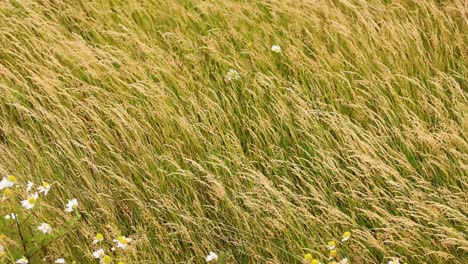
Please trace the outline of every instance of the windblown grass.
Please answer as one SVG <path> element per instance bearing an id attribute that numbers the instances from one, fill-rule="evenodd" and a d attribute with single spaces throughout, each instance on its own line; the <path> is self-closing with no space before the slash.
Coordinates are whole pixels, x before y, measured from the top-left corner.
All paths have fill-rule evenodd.
<path id="1" fill-rule="evenodd" d="M 352 230 L 352 240 L 338 254 L 346 254 L 351 263 L 387 263 L 389 257 L 399 256 L 411 263 L 468 263 L 467 149 L 468 111 L 468 7 L 465 1 L 331 0 L 212 0 L 204 1 L 174 0 L 95 0 L 11 0 L 0 2 L 0 175 L 57 182 L 49 199 L 58 206 L 69 197 L 78 198 L 83 217 L 75 232 L 47 248 L 44 257 L 65 256 L 81 263 L 91 263 L 93 247 L 90 242 L 97 231 L 107 236 L 120 231 L 134 239 L 128 263 L 202 263 L 209 251 L 217 252 L 224 263 L 300 263 L 304 254 L 310 252 L 324 261 L 327 241 L 338 238 L 345 230 Z M 239 72 L 241 79 L 226 82 L 224 76 L 231 67 Z M 282 47 L 283 53 L 273 53 L 270 48 L 276 43 Z"/>

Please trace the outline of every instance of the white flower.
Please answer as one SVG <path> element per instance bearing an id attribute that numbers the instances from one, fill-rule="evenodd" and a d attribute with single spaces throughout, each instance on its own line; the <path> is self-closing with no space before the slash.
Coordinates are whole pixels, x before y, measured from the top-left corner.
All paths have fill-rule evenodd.
<path id="1" fill-rule="evenodd" d="M 8 178 L 4 177 L 0 182 L 0 190 L 14 186 L 16 184 L 17 180 L 15 176 L 9 176 Z"/>
<path id="2" fill-rule="evenodd" d="M 347 264 L 348 263 L 348 259 L 346 258 L 342 259 L 339 263 L 340 264 Z"/>
<path id="3" fill-rule="evenodd" d="M 101 248 L 99 249 L 95 251 L 94 250 L 93 257 L 97 259 L 98 259 L 102 258 L 105 254 L 104 250 Z"/>
<path id="4" fill-rule="evenodd" d="M 234 69 L 228 69 L 230 70 L 226 73 L 225 78 L 226 81 L 230 81 L 239 79 L 240 77 L 239 73 Z"/>
<path id="5" fill-rule="evenodd" d="M 26 191 L 29 192 L 30 192 L 34 184 L 32 184 L 34 183 L 29 181 L 27 185 Z"/>
<path id="6" fill-rule="evenodd" d="M 50 190 L 51 187 L 49 183 L 45 182 L 43 182 L 41 187 L 40 185 L 38 188 L 39 193 L 44 193 L 44 195 L 47 195 Z"/>
<path id="7" fill-rule="evenodd" d="M 23 256 L 23 257 L 15 261 L 17 262 L 14 263 L 21 264 L 28 264 L 29 262 L 27 258 Z"/>
<path id="8" fill-rule="evenodd" d="M 271 48 L 272 51 L 276 53 L 280 53 L 282 52 L 282 48 L 278 45 L 273 45 Z"/>
<path id="9" fill-rule="evenodd" d="M 332 250 L 336 247 L 336 243 L 332 240 L 333 241 L 329 241 L 327 245 L 327 249 L 330 250 Z"/>
<path id="10" fill-rule="evenodd" d="M 21 201 L 22 206 L 29 210 L 33 208 L 35 205 L 37 201 L 38 195 L 38 193 L 34 193 L 34 194 L 27 196 L 29 197 L 25 200 Z"/>
<path id="11" fill-rule="evenodd" d="M 51 226 L 50 225 L 46 223 L 41 223 L 43 224 L 39 225 L 37 229 L 43 233 L 46 234 L 50 234 L 52 230 Z"/>
<path id="12" fill-rule="evenodd" d="M 112 246 L 111 251 L 115 251 L 116 249 L 117 248 L 113 247 Z"/>
<path id="13" fill-rule="evenodd" d="M 344 233 L 342 237 L 342 242 L 346 242 L 345 241 L 349 240 L 350 236 L 351 236 L 351 232 L 348 231 L 344 232 Z"/>
<path id="14" fill-rule="evenodd" d="M 213 252 L 209 252 L 209 255 L 206 256 L 206 262 L 216 261 L 218 259 L 218 255 L 217 254 Z"/>
<path id="15" fill-rule="evenodd" d="M 111 263 L 112 259 L 109 255 L 105 255 L 101 258 L 100 263 L 101 264 L 107 264 Z"/>
<path id="16" fill-rule="evenodd" d="M 65 211 L 68 212 L 73 212 L 74 209 L 78 206 L 78 202 L 77 199 L 70 199 L 72 200 L 68 200 Z"/>
<path id="17" fill-rule="evenodd" d="M 393 256 L 392 260 L 389 261 L 388 264 L 400 264 L 400 260 L 398 258 L 394 257 Z"/>
<path id="18" fill-rule="evenodd" d="M 97 233 L 92 243 L 95 244 L 99 243 L 99 242 L 103 241 L 104 237 L 101 233 Z"/>
<path id="19" fill-rule="evenodd" d="M 54 262 L 56 263 L 58 263 L 63 264 L 67 262 L 62 258 L 58 259 Z"/>
<path id="20" fill-rule="evenodd" d="M 125 249 L 129 242 L 131 242 L 131 239 L 127 237 L 123 236 L 118 236 L 120 237 L 116 237 L 118 238 L 113 241 L 116 243 L 117 243 L 117 248 L 120 248 Z"/>
<path id="21" fill-rule="evenodd" d="M 14 221 L 16 218 L 16 214 L 12 213 L 5 215 L 4 219 L 5 218 L 7 220 L 13 219 Z"/>

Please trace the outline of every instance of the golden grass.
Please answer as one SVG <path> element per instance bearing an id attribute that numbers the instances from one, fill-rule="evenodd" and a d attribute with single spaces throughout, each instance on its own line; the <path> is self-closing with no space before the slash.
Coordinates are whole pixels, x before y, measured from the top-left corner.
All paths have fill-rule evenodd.
<path id="1" fill-rule="evenodd" d="M 135 239 L 127 255 L 127 263 L 202 263 L 210 250 L 218 253 L 222 263 L 300 263 L 303 255 L 310 252 L 325 263 L 326 241 L 339 238 L 344 231 L 352 230 L 352 239 L 338 253 L 349 258 L 351 263 L 387 263 L 390 257 L 399 256 L 411 263 L 464 263 L 468 262 L 467 177 L 468 6 L 465 1 L 397 0 L 238 0 L 191 1 L 187 0 L 95 0 L 0 0 L 0 176 L 13 174 L 24 181 L 35 179 L 55 182 L 48 200 L 61 209 L 65 199 L 77 197 L 83 217 L 73 233 L 48 247 L 42 256 L 50 259 L 61 256 L 83 263 L 92 263 L 92 239 L 98 231 L 108 238 L 122 233 Z M 223 75 L 231 68 L 239 70 L 241 79 L 226 83 Z M 278 55 L 269 49 L 274 44 L 280 45 L 284 51 Z M 41 217 L 54 217 L 55 211 L 41 210 Z"/>

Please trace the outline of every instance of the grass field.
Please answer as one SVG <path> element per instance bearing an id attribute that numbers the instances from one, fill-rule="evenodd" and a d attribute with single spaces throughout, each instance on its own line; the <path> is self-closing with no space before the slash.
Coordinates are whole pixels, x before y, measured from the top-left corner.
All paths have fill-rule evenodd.
<path id="1" fill-rule="evenodd" d="M 404 263 L 468 263 L 468 4 L 463 0 L 97 0 L 1 0 L 0 5 L 0 178 L 15 175 L 21 185 L 46 181 L 53 187 L 45 200 L 49 205 L 33 209 L 34 221 L 46 221 L 53 227 L 71 222 L 71 216 L 62 213 L 67 199 L 76 198 L 81 217 L 68 233 L 52 241 L 31 259 L 30 263 L 52 263 L 61 256 L 69 263 L 99 263 L 92 256 L 97 246 L 91 243 L 96 233 L 102 233 L 107 240 L 122 234 L 132 239 L 127 249 L 111 254 L 113 263 L 203 263 L 210 250 L 219 256 L 217 263 L 302 263 L 306 253 L 328 264 L 327 241 L 337 241 L 336 262 L 347 256 L 349 263 L 387 263 L 397 256 Z M 4 246 L 16 252 L 1 263 L 12 263 L 23 254 L 19 234 L 12 232 Z M 2 216 L 10 213 L 5 199 L 0 206 Z M 0 230 L 7 233 L 9 224 L 1 217 Z M 341 234 L 351 230 L 351 239 L 341 243 Z M 272 52 L 271 45 L 280 45 L 282 52 Z M 225 76 L 232 68 L 235 78 Z"/>

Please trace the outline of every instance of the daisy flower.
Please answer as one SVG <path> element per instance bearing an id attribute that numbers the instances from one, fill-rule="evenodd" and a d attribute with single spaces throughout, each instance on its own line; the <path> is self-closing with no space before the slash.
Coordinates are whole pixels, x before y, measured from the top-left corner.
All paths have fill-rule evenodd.
<path id="1" fill-rule="evenodd" d="M 271 48 L 272 51 L 276 53 L 280 53 L 282 52 L 282 48 L 278 45 L 273 45 Z"/>
<path id="2" fill-rule="evenodd" d="M 309 253 L 308 253 L 304 255 L 304 260 L 308 261 L 312 260 L 312 255 Z"/>
<path id="3" fill-rule="evenodd" d="M 41 186 L 38 187 L 39 194 L 40 193 L 44 193 L 44 195 L 47 195 L 50 190 L 51 187 L 49 183 L 47 182 L 43 182 Z"/>
<path id="4" fill-rule="evenodd" d="M 21 264 L 28 264 L 29 262 L 27 258 L 23 256 L 23 257 L 15 261 L 17 262 L 14 263 Z"/>
<path id="5" fill-rule="evenodd" d="M 206 257 L 206 262 L 216 261 L 218 259 L 218 255 L 217 254 L 213 252 L 209 252 L 209 253 Z"/>
<path id="6" fill-rule="evenodd" d="M 112 260 L 110 256 L 108 255 L 104 255 L 101 260 L 100 263 L 103 264 L 110 264 Z"/>
<path id="7" fill-rule="evenodd" d="M 73 198 L 75 199 L 68 200 L 67 204 L 66 205 L 65 211 L 68 212 L 73 212 L 74 209 L 78 206 L 78 202 L 77 199 Z"/>
<path id="8" fill-rule="evenodd" d="M 125 249 L 129 242 L 131 242 L 131 239 L 127 237 L 123 236 L 118 236 L 117 239 L 114 239 L 114 242 L 117 243 L 117 248 L 120 248 Z"/>
<path id="9" fill-rule="evenodd" d="M 27 187 L 26 188 L 26 192 L 30 192 L 34 184 L 33 182 L 28 181 Z"/>
<path id="10" fill-rule="evenodd" d="M 231 81 L 239 79 L 240 77 L 239 73 L 234 69 L 229 69 L 225 76 L 226 81 Z"/>
<path id="11" fill-rule="evenodd" d="M 389 261 L 388 264 L 400 264 L 400 262 L 399 258 L 393 257 L 392 260 Z"/>
<path id="12" fill-rule="evenodd" d="M 63 264 L 67 262 L 62 258 L 58 259 L 54 262 L 56 263 L 58 263 Z"/>
<path id="13" fill-rule="evenodd" d="M 102 258 L 105 254 L 104 250 L 101 248 L 93 252 L 93 257 L 97 259 L 98 259 Z"/>
<path id="14" fill-rule="evenodd" d="M 347 231 L 345 233 L 344 231 L 342 238 L 342 242 L 344 242 L 348 240 L 349 240 L 350 236 L 351 236 L 351 232 Z"/>
<path id="15" fill-rule="evenodd" d="M 340 264 L 347 264 L 348 263 L 348 259 L 346 258 L 342 259 L 339 263 Z"/>
<path id="16" fill-rule="evenodd" d="M 37 201 L 38 197 L 38 193 L 34 193 L 34 194 L 27 196 L 29 197 L 25 200 L 21 201 L 22 206 L 29 210 L 33 208 L 35 205 Z"/>
<path id="17" fill-rule="evenodd" d="M 102 234 L 101 233 L 97 233 L 93 241 L 93 244 L 96 244 L 102 241 L 103 241 L 104 238 Z"/>
<path id="18" fill-rule="evenodd" d="M 335 248 L 336 244 L 333 240 L 331 241 L 329 241 L 327 247 L 328 250 L 333 250 Z"/>
<path id="19" fill-rule="evenodd" d="M 17 182 L 17 180 L 15 176 L 12 175 L 7 178 L 5 176 L 0 182 L 0 190 L 14 186 Z"/>
<path id="20" fill-rule="evenodd" d="M 331 259 L 335 257 L 337 253 L 337 251 L 333 249 L 334 250 L 330 250 L 329 255 L 329 259 Z"/>
<path id="21" fill-rule="evenodd" d="M 52 230 L 51 226 L 50 225 L 46 223 L 41 223 L 43 224 L 39 225 L 37 229 L 43 233 L 46 234 L 50 234 Z"/>
<path id="22" fill-rule="evenodd" d="M 312 259 L 310 263 L 311 264 L 321 264 L 321 262 L 320 261 L 316 259 Z"/>

